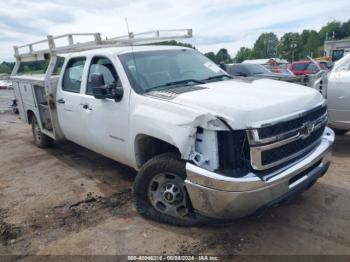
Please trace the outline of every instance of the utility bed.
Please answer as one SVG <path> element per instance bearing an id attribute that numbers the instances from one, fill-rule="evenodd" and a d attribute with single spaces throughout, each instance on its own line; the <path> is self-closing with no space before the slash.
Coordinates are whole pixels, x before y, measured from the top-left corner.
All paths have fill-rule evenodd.
<path id="1" fill-rule="evenodd" d="M 14 91 L 17 98 L 21 98 L 17 100 L 19 100 L 18 107 L 21 118 L 25 120 L 29 123 L 32 117 L 25 112 L 29 112 L 28 111 L 37 113 L 36 117 L 40 120 L 38 121 L 43 133 L 44 133 L 50 137 L 56 139 L 57 137 L 53 123 L 52 119 L 56 119 L 57 118 L 52 111 L 55 111 L 54 104 L 55 103 L 51 103 L 51 108 L 49 108 L 50 101 L 55 101 L 55 92 L 50 92 L 49 94 L 49 89 L 45 88 L 45 80 L 46 76 L 43 74 L 40 75 L 21 75 L 12 77 Z M 50 76 L 50 86 L 55 90 L 58 82 L 59 76 Z"/>

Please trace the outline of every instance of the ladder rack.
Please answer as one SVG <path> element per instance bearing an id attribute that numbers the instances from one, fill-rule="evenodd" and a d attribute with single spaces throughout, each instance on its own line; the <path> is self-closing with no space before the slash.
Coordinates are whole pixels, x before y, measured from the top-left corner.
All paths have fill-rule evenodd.
<path id="1" fill-rule="evenodd" d="M 170 30 L 159 30 L 151 31 L 135 34 L 131 32 L 127 35 L 115 37 L 103 40 L 100 33 L 74 33 L 55 36 L 48 35 L 46 39 L 20 46 L 14 46 L 14 55 L 17 62 L 21 62 L 36 61 L 48 59 L 52 56 L 59 54 L 89 50 L 106 47 L 115 47 L 137 45 L 148 44 L 171 40 L 188 38 L 192 38 L 192 29 L 172 29 Z M 80 42 L 74 41 L 76 37 L 83 37 L 91 37 L 91 40 L 84 42 Z M 65 45 L 59 46 L 57 44 L 57 40 L 66 38 L 67 42 Z M 39 45 L 44 45 L 44 48 L 34 48 Z"/>
<path id="2" fill-rule="evenodd" d="M 14 82 L 14 87 L 17 93 L 17 97 L 24 108 L 24 104 L 19 91 L 23 85 L 28 86 L 34 95 L 34 100 L 37 106 L 33 109 L 40 122 L 43 119 L 50 119 L 44 122 L 47 124 L 42 123 L 42 132 L 51 137 L 57 140 L 64 138 L 62 131 L 59 124 L 56 103 L 56 96 L 58 77 L 53 77 L 53 72 L 58 60 L 58 55 L 61 54 L 96 49 L 106 47 L 113 47 L 139 45 L 154 43 L 171 40 L 188 38 L 192 37 L 192 29 L 176 29 L 174 30 L 159 30 L 146 32 L 137 34 L 131 33 L 125 35 L 103 40 L 100 33 L 88 33 L 66 34 L 58 36 L 53 36 L 49 35 L 46 39 L 20 46 L 14 46 L 16 62 L 11 74 L 11 78 Z M 49 63 L 44 75 L 37 79 L 32 76 L 21 75 L 17 75 L 22 62 L 39 61 L 49 59 Z M 80 37 L 86 37 L 90 40 L 83 42 L 78 42 Z M 26 114 L 23 108 L 22 113 L 24 119 Z M 61 39 L 65 43 L 62 45 Z"/>

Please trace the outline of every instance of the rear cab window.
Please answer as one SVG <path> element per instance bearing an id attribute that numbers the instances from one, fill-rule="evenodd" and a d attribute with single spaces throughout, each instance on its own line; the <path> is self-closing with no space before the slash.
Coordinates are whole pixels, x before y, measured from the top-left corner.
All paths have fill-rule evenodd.
<path id="1" fill-rule="evenodd" d="M 81 57 L 77 58 L 71 58 L 68 63 L 65 70 L 62 83 L 62 90 L 75 93 L 80 93 L 81 84 L 83 75 L 86 58 L 84 57 Z"/>

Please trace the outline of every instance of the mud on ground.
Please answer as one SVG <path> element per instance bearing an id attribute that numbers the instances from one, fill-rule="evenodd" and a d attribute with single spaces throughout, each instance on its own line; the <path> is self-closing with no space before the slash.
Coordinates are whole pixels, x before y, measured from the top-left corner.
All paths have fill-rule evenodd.
<path id="1" fill-rule="evenodd" d="M 350 134 L 337 137 L 331 167 L 327 175 L 319 180 L 310 190 L 279 207 L 269 210 L 260 217 L 254 217 L 226 225 L 185 228 L 181 228 L 157 223 L 140 217 L 136 212 L 132 202 L 131 187 L 136 174 L 134 170 L 71 143 L 61 144 L 49 149 L 38 149 L 33 145 L 30 127 L 18 120 L 18 116 L 7 114 L 0 114 L 0 254 L 15 254 L 22 256 L 33 254 L 46 254 L 59 255 L 82 254 L 210 254 L 218 255 L 237 254 L 350 254 Z"/>

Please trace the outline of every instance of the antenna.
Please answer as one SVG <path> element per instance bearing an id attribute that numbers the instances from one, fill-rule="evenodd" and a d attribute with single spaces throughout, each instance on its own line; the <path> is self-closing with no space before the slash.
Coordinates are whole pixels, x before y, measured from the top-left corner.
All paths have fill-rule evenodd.
<path id="1" fill-rule="evenodd" d="M 133 47 L 133 43 L 134 42 L 130 41 L 130 44 L 132 55 L 135 68 L 136 78 L 137 76 L 137 82 L 140 83 L 140 81 L 137 67 L 136 60 Z M 133 33 L 130 32 L 128 21 L 126 16 L 125 19 L 125 20 L 128 36 L 130 40 L 133 37 Z"/>
<path id="2" fill-rule="evenodd" d="M 128 34 L 130 37 L 130 32 L 128 22 L 127 17 L 125 17 L 125 21 Z"/>

